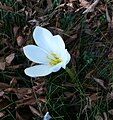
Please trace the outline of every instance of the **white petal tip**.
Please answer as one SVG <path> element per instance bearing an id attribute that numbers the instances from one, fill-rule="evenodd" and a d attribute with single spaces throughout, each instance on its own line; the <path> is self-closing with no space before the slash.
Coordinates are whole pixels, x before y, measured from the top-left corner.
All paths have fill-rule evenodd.
<path id="1" fill-rule="evenodd" d="M 49 114 L 49 112 L 47 112 L 44 117 L 43 120 L 50 120 L 52 118 Z"/>
<path id="2" fill-rule="evenodd" d="M 29 76 L 30 77 L 35 77 L 33 78 L 38 77 L 43 77 L 48 75 L 52 72 L 49 66 L 45 65 L 37 65 L 35 66 L 34 66 L 27 68 L 24 70 L 25 74 Z"/>

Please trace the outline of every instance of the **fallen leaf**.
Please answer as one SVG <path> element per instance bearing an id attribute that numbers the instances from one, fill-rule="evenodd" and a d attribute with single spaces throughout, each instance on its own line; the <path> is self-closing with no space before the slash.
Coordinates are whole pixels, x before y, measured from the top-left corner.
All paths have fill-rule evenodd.
<path id="1" fill-rule="evenodd" d="M 113 114 L 113 109 L 111 109 L 108 111 L 112 116 Z"/>
<path id="2" fill-rule="evenodd" d="M 22 99 L 23 98 L 27 95 L 32 95 L 32 89 L 30 88 L 19 88 L 16 90 L 16 94 L 18 98 L 18 99 Z"/>
<path id="3" fill-rule="evenodd" d="M 3 5 L 0 1 L 0 9 L 8 11 L 12 11 L 12 7 L 8 6 L 5 4 Z"/>
<path id="4" fill-rule="evenodd" d="M 18 37 L 17 36 L 17 34 L 19 27 L 18 26 L 14 26 L 13 28 L 14 38 Z"/>
<path id="5" fill-rule="evenodd" d="M 97 115 L 95 118 L 95 120 L 104 120 L 101 115 Z"/>
<path id="6" fill-rule="evenodd" d="M 79 0 L 81 6 L 85 8 L 88 8 L 90 5 L 88 1 L 84 0 Z"/>
<path id="7" fill-rule="evenodd" d="M 22 0 L 18 0 L 16 1 L 22 3 Z"/>
<path id="8" fill-rule="evenodd" d="M 15 77 L 14 76 L 10 82 L 10 86 L 15 86 L 17 83 L 17 81 Z"/>
<path id="9" fill-rule="evenodd" d="M 9 88 L 11 87 L 7 88 L 3 91 L 8 92 L 15 92 L 16 94 L 17 89 L 15 88 Z"/>
<path id="10" fill-rule="evenodd" d="M 85 79 L 91 79 L 92 77 L 93 72 L 94 74 L 94 70 L 92 70 L 86 74 Z"/>
<path id="11" fill-rule="evenodd" d="M 9 85 L 5 83 L 1 82 L 0 83 L 0 89 L 5 89 L 9 87 Z"/>
<path id="12" fill-rule="evenodd" d="M 50 9 L 53 5 L 51 0 L 47 0 L 48 8 Z"/>
<path id="13" fill-rule="evenodd" d="M 22 67 L 23 66 L 25 66 L 23 64 L 19 64 L 17 65 L 13 65 L 7 66 L 7 69 L 15 70 Z"/>
<path id="14" fill-rule="evenodd" d="M 109 14 L 108 11 L 107 4 L 106 6 L 106 18 L 109 23 L 111 22 L 111 19 Z"/>
<path id="15" fill-rule="evenodd" d="M 39 95 L 44 95 L 46 92 L 46 88 L 41 86 L 40 87 L 39 89 L 37 86 L 33 86 L 33 90 Z"/>
<path id="16" fill-rule="evenodd" d="M 4 113 L 2 112 L 0 112 L 0 118 L 4 116 Z"/>
<path id="17" fill-rule="evenodd" d="M 94 3 L 93 3 L 82 13 L 85 14 L 86 13 L 93 12 L 96 5 L 98 4 L 99 0 L 95 0 Z"/>
<path id="18" fill-rule="evenodd" d="M 109 100 L 113 100 L 113 92 L 107 94 L 107 99 Z"/>
<path id="19" fill-rule="evenodd" d="M 31 25 L 36 26 L 40 25 L 39 24 L 39 21 L 35 19 L 30 20 L 28 21 Z"/>
<path id="20" fill-rule="evenodd" d="M 33 88 L 33 92 L 34 91 L 39 95 L 44 95 L 46 92 L 45 81 L 41 80 L 37 82 L 35 82 L 36 85 L 31 88 Z"/>
<path id="21" fill-rule="evenodd" d="M 113 52 L 110 52 L 108 55 L 108 59 L 111 60 L 113 59 Z"/>
<path id="22" fill-rule="evenodd" d="M 109 120 L 107 118 L 107 114 L 104 112 L 103 111 L 104 120 Z"/>
<path id="23" fill-rule="evenodd" d="M 19 47 L 20 45 L 20 47 L 25 43 L 25 39 L 21 36 L 18 36 L 17 39 L 17 43 Z"/>
<path id="24" fill-rule="evenodd" d="M 78 34 L 75 34 L 71 36 L 66 40 L 70 42 L 75 41 L 78 36 L 76 35 Z"/>
<path id="25" fill-rule="evenodd" d="M 48 102 L 47 101 L 45 97 L 41 97 L 37 99 L 40 101 L 38 102 L 44 103 Z"/>
<path id="26" fill-rule="evenodd" d="M 104 81 L 100 79 L 93 77 L 93 78 L 99 85 L 105 89 L 107 88 L 104 86 Z"/>
<path id="27" fill-rule="evenodd" d="M 7 64 L 10 65 L 13 60 L 15 57 L 15 53 L 11 53 L 10 55 L 5 58 L 7 59 L 5 59 Z"/>
<path id="28" fill-rule="evenodd" d="M 4 62 L 0 62 L 0 70 L 5 70 L 6 63 Z"/>
<path id="29" fill-rule="evenodd" d="M 22 106 L 33 105 L 34 105 L 38 102 L 36 100 L 33 96 L 29 96 L 29 97 L 22 99 L 16 101 L 16 107 L 18 108 Z"/>
<path id="30" fill-rule="evenodd" d="M 5 94 L 4 93 L 2 90 L 0 93 L 0 97 L 1 97 Z"/>
<path id="31" fill-rule="evenodd" d="M 29 107 L 31 111 L 34 115 L 42 117 L 43 115 L 36 110 L 33 106 L 29 106 Z"/>
<path id="32" fill-rule="evenodd" d="M 73 96 L 74 94 L 75 93 L 68 92 L 64 92 L 64 95 L 69 98 Z"/>
<path id="33" fill-rule="evenodd" d="M 91 101 L 96 101 L 98 96 L 98 93 L 93 93 L 90 97 Z"/>
<path id="34" fill-rule="evenodd" d="M 100 91 L 99 87 L 97 90 L 97 87 L 92 86 L 94 85 L 84 84 L 85 88 L 87 88 L 91 91 L 98 92 L 96 91 Z"/>

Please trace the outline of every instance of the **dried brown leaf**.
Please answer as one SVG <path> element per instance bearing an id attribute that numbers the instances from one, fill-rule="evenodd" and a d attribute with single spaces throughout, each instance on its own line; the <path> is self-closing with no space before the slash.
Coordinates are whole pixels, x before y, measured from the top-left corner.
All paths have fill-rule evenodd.
<path id="1" fill-rule="evenodd" d="M 4 116 L 4 113 L 2 112 L 0 112 L 0 118 Z"/>
<path id="2" fill-rule="evenodd" d="M 18 99 L 22 99 L 23 98 L 27 95 L 32 95 L 32 89 L 30 88 L 19 88 L 16 90 L 16 94 L 18 98 Z"/>
<path id="3" fill-rule="evenodd" d="M 22 106 L 31 105 L 35 105 L 37 101 L 36 100 L 33 96 L 29 96 L 29 97 L 16 101 L 16 106 L 17 108 Z"/>
<path id="4" fill-rule="evenodd" d="M 16 1 L 22 3 L 22 0 L 18 0 Z"/>
<path id="5" fill-rule="evenodd" d="M 104 120 L 101 115 L 98 114 L 95 118 L 95 120 Z"/>
<path id="6" fill-rule="evenodd" d="M 7 7 L 5 3 L 4 6 L 0 1 L 0 9 L 7 11 L 12 11 L 12 7 L 8 6 Z"/>
<path id="7" fill-rule="evenodd" d="M 113 100 L 113 92 L 107 94 L 107 99 L 109 100 Z"/>
<path id="8" fill-rule="evenodd" d="M 113 29 L 113 14 L 112 12 L 112 17 L 110 19 L 110 17 L 107 6 L 106 7 L 106 18 L 108 22 L 108 27 L 109 31 L 111 29 Z"/>
<path id="9" fill-rule="evenodd" d="M 23 64 L 19 64 L 17 65 L 11 65 L 6 68 L 8 69 L 15 70 L 23 66 Z"/>
<path id="10" fill-rule="evenodd" d="M 34 115 L 42 117 L 43 115 L 39 112 L 32 106 L 29 106 L 29 107 L 31 111 Z"/>
<path id="11" fill-rule="evenodd" d="M 18 31 L 19 27 L 18 26 L 14 26 L 13 28 L 14 38 L 18 37 L 17 36 Z"/>
<path id="12" fill-rule="evenodd" d="M 35 19 L 30 20 L 28 21 L 31 25 L 36 26 L 40 25 L 39 24 L 39 21 Z"/>
<path id="13" fill-rule="evenodd" d="M 92 101 L 96 101 L 98 96 L 98 93 L 93 93 L 90 97 L 90 98 Z"/>
<path id="14" fill-rule="evenodd" d="M 13 60 L 15 57 L 15 53 L 11 53 L 10 55 L 5 58 L 7 59 L 5 59 L 7 64 L 10 65 Z"/>
<path id="15" fill-rule="evenodd" d="M 51 0 L 47 0 L 48 8 L 50 9 L 53 5 Z"/>
<path id="16" fill-rule="evenodd" d="M 113 52 L 110 52 L 108 55 L 108 59 L 111 60 L 113 59 Z"/>
<path id="17" fill-rule="evenodd" d="M 44 79 L 41 80 L 37 82 L 35 82 L 36 85 L 31 88 L 33 88 L 33 92 L 34 91 L 39 95 L 44 95 L 46 92 L 45 81 L 42 80 Z"/>
<path id="18" fill-rule="evenodd" d="M 108 10 L 107 5 L 106 8 L 106 18 L 109 23 L 111 22 L 111 20 Z"/>
<path id="19" fill-rule="evenodd" d="M 108 118 L 106 113 L 104 112 L 103 111 L 104 120 L 109 120 L 106 118 Z"/>
<path id="20" fill-rule="evenodd" d="M 4 92 L 2 90 L 0 93 L 0 97 L 4 95 Z"/>
<path id="21" fill-rule="evenodd" d="M 25 43 L 25 39 L 21 36 L 18 36 L 17 39 L 17 43 L 19 47 L 20 45 L 20 47 Z"/>
<path id="22" fill-rule="evenodd" d="M 0 62 L 0 70 L 5 70 L 6 64 L 5 62 Z"/>
<path id="23" fill-rule="evenodd" d="M 86 74 L 85 79 L 91 79 L 92 75 L 94 72 L 94 70 L 91 70 L 90 72 Z"/>
<path id="24" fill-rule="evenodd" d="M 5 89 L 9 87 L 9 85 L 5 83 L 1 82 L 0 83 L 0 89 Z"/>
<path id="25" fill-rule="evenodd" d="M 58 9 L 63 7 L 66 6 L 72 9 L 74 8 L 72 3 L 66 3 L 68 4 L 63 3 L 65 4 L 61 4 L 55 8 Z"/>
<path id="26" fill-rule="evenodd" d="M 91 4 L 83 13 L 83 14 L 91 12 L 95 11 L 94 10 L 94 9 L 98 3 L 99 1 L 100 0 L 95 0 L 94 3 Z"/>
<path id="27" fill-rule="evenodd" d="M 45 97 L 42 98 L 41 96 L 39 99 L 38 97 L 39 102 L 44 103 L 48 102 L 47 101 Z"/>
<path id="28" fill-rule="evenodd" d="M 100 79 L 93 77 L 93 78 L 102 88 L 106 89 L 105 84 L 104 86 L 104 81 Z"/>
<path id="29" fill-rule="evenodd" d="M 10 86 L 15 86 L 17 83 L 17 81 L 15 77 L 14 76 L 10 82 Z"/>
<path id="30" fill-rule="evenodd" d="M 90 6 L 89 2 L 85 0 L 79 0 L 80 3 L 82 7 L 87 8 Z"/>
<path id="31" fill-rule="evenodd" d="M 75 93 L 68 92 L 64 92 L 64 95 L 69 98 L 73 96 L 74 94 Z"/>
<path id="32" fill-rule="evenodd" d="M 78 36 L 79 35 L 75 34 L 71 36 L 66 40 L 70 42 L 75 41 Z"/>
<path id="33" fill-rule="evenodd" d="M 100 91 L 99 87 L 98 89 L 92 85 L 86 84 L 84 84 L 85 88 L 87 88 L 91 91 L 95 91 L 93 92 L 97 91 Z"/>
<path id="34" fill-rule="evenodd" d="M 40 88 L 36 86 L 33 86 L 33 90 L 39 95 L 44 95 L 46 92 L 46 88 L 41 86 L 40 87 Z"/>
<path id="35" fill-rule="evenodd" d="M 8 92 L 15 92 L 16 94 L 17 89 L 15 88 L 7 88 L 3 91 Z"/>
<path id="36" fill-rule="evenodd" d="M 112 116 L 113 114 L 113 109 L 111 109 L 108 111 Z"/>

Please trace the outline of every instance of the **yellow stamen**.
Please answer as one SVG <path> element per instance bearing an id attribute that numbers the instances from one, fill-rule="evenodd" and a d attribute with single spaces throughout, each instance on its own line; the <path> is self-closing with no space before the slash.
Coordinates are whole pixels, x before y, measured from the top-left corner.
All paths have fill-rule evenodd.
<path id="1" fill-rule="evenodd" d="M 49 63 L 50 66 L 52 66 L 56 65 L 61 62 L 63 61 L 55 54 L 53 52 L 50 57 L 46 56 L 46 58 L 50 60 Z"/>

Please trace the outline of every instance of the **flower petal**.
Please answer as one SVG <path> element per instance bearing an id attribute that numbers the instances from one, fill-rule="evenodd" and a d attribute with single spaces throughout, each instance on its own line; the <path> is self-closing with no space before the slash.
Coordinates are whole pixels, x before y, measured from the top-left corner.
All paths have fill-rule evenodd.
<path id="1" fill-rule="evenodd" d="M 60 35 L 56 35 L 54 36 L 53 37 L 54 41 L 54 45 L 53 52 L 60 56 L 62 51 L 65 50 L 65 44 L 63 40 Z"/>
<path id="2" fill-rule="evenodd" d="M 51 32 L 48 30 L 44 28 L 37 26 L 34 30 L 33 35 L 33 39 L 34 37 L 35 42 L 37 45 L 50 53 L 57 52 L 59 53 L 63 50 L 61 49 L 65 49 L 65 45 L 63 40 L 60 35 L 57 35 L 53 36 Z"/>
<path id="3" fill-rule="evenodd" d="M 49 60 L 45 57 L 49 55 L 48 54 L 46 51 L 39 47 L 34 45 L 28 45 L 24 47 L 23 48 L 24 53 L 28 59 L 36 63 L 48 63 Z"/>
<path id="4" fill-rule="evenodd" d="M 53 72 L 57 72 L 59 69 L 60 71 L 60 69 L 62 66 L 62 62 L 52 67 L 51 68 L 52 73 Z"/>
<path id="5" fill-rule="evenodd" d="M 43 120 L 50 120 L 52 118 L 49 114 L 49 112 L 47 112 L 44 117 Z"/>
<path id="6" fill-rule="evenodd" d="M 51 43 L 53 39 L 53 37 L 52 33 L 48 30 L 44 28 L 38 26 L 34 29 L 33 36 L 34 40 L 37 45 L 42 48 L 49 52 L 50 52 L 50 45 L 53 43 Z"/>
<path id="7" fill-rule="evenodd" d="M 62 55 L 61 58 L 63 61 L 62 68 L 64 68 L 65 69 L 67 64 L 68 64 L 71 58 L 71 57 L 68 51 L 67 50 L 66 48 L 65 51 L 62 51 Z"/>
<path id="8" fill-rule="evenodd" d="M 52 72 L 50 66 L 48 65 L 37 65 L 35 66 L 34 66 L 27 68 L 24 70 L 25 74 L 31 77 L 40 77 L 48 75 Z"/>

